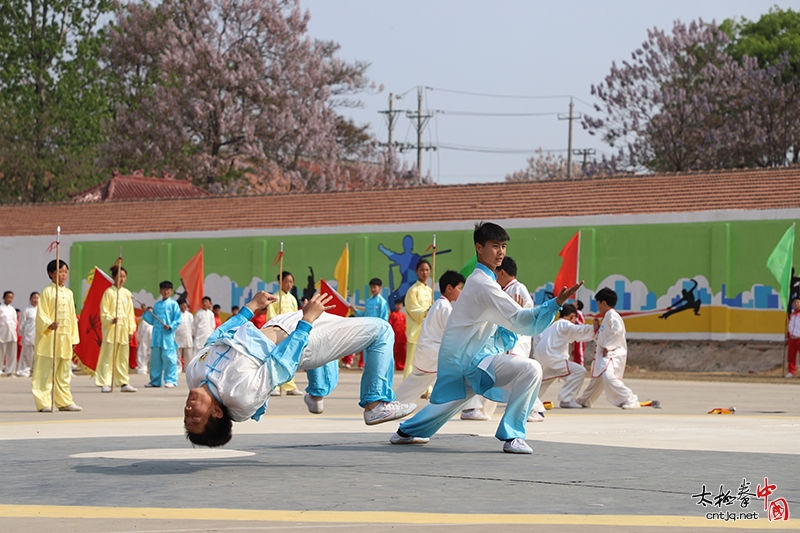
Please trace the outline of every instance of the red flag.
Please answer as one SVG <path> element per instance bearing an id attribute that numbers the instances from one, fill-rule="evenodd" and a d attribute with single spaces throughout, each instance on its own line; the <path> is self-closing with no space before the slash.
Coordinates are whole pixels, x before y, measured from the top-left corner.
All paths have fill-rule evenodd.
<path id="1" fill-rule="evenodd" d="M 92 370 L 96 371 L 102 339 L 102 326 L 100 316 L 100 305 L 104 292 L 113 285 L 113 280 L 99 268 L 95 267 L 90 275 L 91 284 L 82 308 L 79 321 L 79 333 L 81 342 L 74 349 L 82 364 Z"/>
<path id="2" fill-rule="evenodd" d="M 284 252 L 281 250 L 276 255 L 272 262 L 270 266 L 273 266 L 278 265 L 283 257 Z"/>
<path id="3" fill-rule="evenodd" d="M 201 308 L 204 295 L 204 266 L 203 247 L 201 246 L 200 251 L 188 261 L 180 270 L 180 276 L 183 284 L 186 290 L 186 300 L 192 313 L 194 313 Z"/>
<path id="4" fill-rule="evenodd" d="M 323 278 L 320 282 L 320 293 L 324 295 L 333 295 L 333 299 L 326 305 L 332 305 L 335 307 L 327 312 L 335 315 L 344 317 L 348 315 L 350 311 L 349 306 L 339 293 L 332 289 Z"/>
<path id="5" fill-rule="evenodd" d="M 569 288 L 575 285 L 578 281 L 579 256 L 580 236 L 580 230 L 568 241 L 559 254 L 563 260 L 562 265 L 554 282 L 554 293 L 556 297 L 564 286 Z"/>

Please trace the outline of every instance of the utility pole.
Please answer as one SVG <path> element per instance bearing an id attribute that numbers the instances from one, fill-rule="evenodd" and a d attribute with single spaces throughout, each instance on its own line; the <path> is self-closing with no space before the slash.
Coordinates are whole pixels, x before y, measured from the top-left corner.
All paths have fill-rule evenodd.
<path id="1" fill-rule="evenodd" d="M 568 149 L 567 172 L 567 178 L 568 180 L 572 178 L 572 159 L 573 151 L 572 147 L 573 143 L 573 120 L 582 118 L 582 114 L 574 115 L 574 106 L 573 97 L 570 96 L 569 113 L 567 117 L 560 115 L 558 116 L 559 120 L 569 120 L 568 135 Z"/>
<path id="2" fill-rule="evenodd" d="M 418 86 L 418 108 L 416 114 L 410 111 L 406 111 L 406 116 L 411 119 L 416 120 L 417 138 L 417 142 L 416 146 L 409 146 L 409 148 L 414 147 L 417 151 L 417 165 L 419 181 L 420 185 L 422 182 L 422 150 L 436 150 L 436 146 L 424 146 L 422 142 L 422 133 L 427 122 L 434 114 L 430 112 L 423 114 L 423 108 L 422 110 L 423 100 L 423 92 L 424 88 L 422 86 Z"/>
<path id="3" fill-rule="evenodd" d="M 380 113 L 387 115 L 388 129 L 388 143 L 381 143 L 382 146 L 386 146 L 391 149 L 395 147 L 394 138 L 394 127 L 397 121 L 397 116 L 401 111 L 394 109 L 394 103 L 395 97 L 394 93 L 389 93 L 389 109 L 385 111 L 380 111 Z"/>
<path id="4" fill-rule="evenodd" d="M 582 171 L 585 173 L 588 162 L 588 156 L 596 154 L 596 149 L 578 149 L 572 151 L 574 155 L 583 155 L 582 167 Z"/>

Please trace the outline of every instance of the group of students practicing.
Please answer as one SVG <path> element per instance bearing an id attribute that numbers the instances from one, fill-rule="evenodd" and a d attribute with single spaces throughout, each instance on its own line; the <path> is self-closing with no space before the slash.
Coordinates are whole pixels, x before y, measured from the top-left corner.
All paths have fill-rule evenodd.
<path id="1" fill-rule="evenodd" d="M 261 290 L 244 308 L 215 330 L 185 369 L 189 392 L 184 409 L 184 423 L 188 439 L 195 444 L 220 447 L 232 438 L 232 421 L 259 420 L 266 410 L 271 391 L 292 379 L 297 370 L 306 370 L 309 381 L 305 402 L 311 412 L 322 413 L 322 400 L 336 387 L 337 360 L 351 353 L 365 352 L 359 404 L 364 410 L 365 423 L 369 425 L 405 418 L 417 408 L 413 401 L 433 384 L 429 404 L 403 423 L 389 439 L 392 444 L 424 444 L 457 413 L 468 419 L 488 401 L 507 402 L 495 436 L 503 442 L 503 452 L 522 454 L 533 453 L 525 441 L 527 421 L 543 419 L 544 408 L 538 397 L 556 377 L 566 379 L 558 399 L 562 408 L 590 407 L 605 390 L 608 401 L 622 409 L 639 408 L 638 397 L 622 382 L 627 354 L 624 323 L 614 308 L 618 296 L 606 287 L 597 292 L 595 297 L 602 320 L 588 326 L 575 325 L 577 310 L 567 302 L 583 284 L 561 288 L 556 297 L 534 307 L 526 288 L 516 281 L 516 265 L 505 257 L 508 234 L 499 224 L 478 223 L 473 234 L 478 266 L 468 278 L 449 270 L 439 280 L 441 297 L 427 306 L 406 365 L 407 377 L 394 391 L 392 385 L 395 363 L 393 355 L 394 335 L 386 319 L 370 317 L 343 318 L 328 314 L 330 297 L 317 294 L 297 312 L 276 316 L 259 329 L 249 320 L 278 299 Z M 585 372 L 583 366 L 568 360 L 568 347 L 572 342 L 592 340 L 597 344 L 590 382 L 582 394 L 578 394 Z M 532 337 L 541 335 L 530 359 Z"/>

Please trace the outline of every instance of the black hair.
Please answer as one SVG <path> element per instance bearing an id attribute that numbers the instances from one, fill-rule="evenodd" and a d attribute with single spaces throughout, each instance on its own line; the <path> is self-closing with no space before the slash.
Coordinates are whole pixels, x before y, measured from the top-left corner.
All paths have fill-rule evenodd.
<path id="1" fill-rule="evenodd" d="M 6 296 L 11 295 L 13 296 L 14 295 L 13 291 L 5 291 L 3 294 L 3 299 L 7 298 L 6 297 Z"/>
<path id="2" fill-rule="evenodd" d="M 206 300 L 210 302 L 212 302 L 211 298 L 208 296 L 204 296 L 202 299 L 202 301 L 206 301 Z"/>
<path id="3" fill-rule="evenodd" d="M 202 433 L 195 433 L 189 432 L 186 428 L 186 438 L 195 445 L 211 447 L 218 447 L 226 444 L 232 439 L 232 421 L 226 407 L 220 404 L 223 416 L 220 418 L 210 416 L 206 424 Z"/>
<path id="4" fill-rule="evenodd" d="M 584 307 L 584 305 L 582 301 L 580 300 L 576 300 L 576 306 L 578 311 L 582 311 Z"/>
<path id="5" fill-rule="evenodd" d="M 474 236 L 474 243 L 484 245 L 490 240 L 494 240 L 502 242 L 506 242 L 510 241 L 510 237 L 504 228 L 496 224 L 489 222 L 479 222 L 475 224 L 473 238 Z"/>
<path id="6" fill-rule="evenodd" d="M 369 285 L 372 286 L 381 286 L 382 288 L 382 280 L 379 278 L 373 278 L 369 281 Z"/>
<path id="7" fill-rule="evenodd" d="M 397 298 L 394 303 L 396 305 L 397 303 L 401 303 L 399 304 L 404 305 L 404 297 L 400 297 L 402 298 Z"/>
<path id="8" fill-rule="evenodd" d="M 420 259 L 416 265 L 415 268 L 415 272 L 418 271 L 423 264 L 427 264 L 430 268 L 431 266 L 430 262 L 426 259 Z"/>
<path id="9" fill-rule="evenodd" d="M 614 308 L 618 300 L 618 297 L 615 291 L 607 287 L 602 287 L 596 294 L 594 299 L 598 302 L 604 301 L 609 307 Z"/>
<path id="10" fill-rule="evenodd" d="M 234 306 L 236 305 L 232 306 L 231 311 L 234 312 L 232 311 L 237 311 L 241 308 L 238 306 Z"/>
<path id="11" fill-rule="evenodd" d="M 282 279 L 287 277 L 290 276 L 294 279 L 294 276 L 288 271 L 284 271 L 276 277 L 277 281 L 279 281 L 279 283 Z"/>
<path id="12" fill-rule="evenodd" d="M 110 270 L 112 275 L 112 277 L 116 277 L 118 272 L 121 270 L 123 272 L 127 274 L 127 271 L 125 267 L 121 266 L 113 265 Z"/>
<path id="13" fill-rule="evenodd" d="M 500 266 L 496 268 L 503 270 L 512 277 L 516 278 L 518 269 L 515 260 L 509 256 L 505 256 Z"/>
<path id="14" fill-rule="evenodd" d="M 444 293 L 447 287 L 447 286 L 456 287 L 460 284 L 465 283 L 466 279 L 461 273 L 451 270 L 446 270 L 439 279 L 439 289 L 441 293 Z"/>
<path id="15" fill-rule="evenodd" d="M 29 301 L 34 295 L 39 295 L 39 292 L 35 291 L 31 293 L 29 297 Z"/>
<path id="16" fill-rule="evenodd" d="M 212 308 L 213 310 L 220 309 L 221 311 L 221 305 L 217 304 L 214 304 Z"/>
<path id="17" fill-rule="evenodd" d="M 66 267 L 69 271 L 69 268 L 66 262 L 62 260 L 59 260 L 59 264 L 57 269 L 56 264 L 56 260 L 53 260 L 48 263 L 47 267 L 47 271 L 48 275 L 52 274 L 64 267 Z"/>
<path id="18" fill-rule="evenodd" d="M 173 284 L 171 281 L 165 280 L 160 283 L 159 286 L 160 289 L 173 289 Z"/>
<path id="19" fill-rule="evenodd" d="M 577 314 L 577 310 L 575 306 L 573 304 L 565 303 L 562 307 L 560 312 L 560 316 L 563 318 L 569 315 L 573 314 Z"/>

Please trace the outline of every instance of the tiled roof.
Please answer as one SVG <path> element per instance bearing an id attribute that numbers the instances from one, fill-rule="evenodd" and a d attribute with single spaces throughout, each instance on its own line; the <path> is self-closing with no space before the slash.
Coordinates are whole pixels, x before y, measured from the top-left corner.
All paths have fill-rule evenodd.
<path id="1" fill-rule="evenodd" d="M 161 178 L 136 175 L 128 176 L 116 175 L 107 181 L 75 195 L 72 200 L 75 203 L 92 203 L 99 202 L 162 199 L 187 198 L 207 197 L 212 195 L 208 191 L 199 188 L 184 180 L 174 180 L 169 175 Z"/>
<path id="2" fill-rule="evenodd" d="M 595 178 L 569 181 L 522 183 L 500 183 L 339 192 L 275 194 L 271 195 L 103 202 L 89 205 L 73 204 L 12 205 L 0 206 L 0 236 L 49 235 L 58 224 L 69 234 L 204 231 L 265 228 L 271 229 L 358 225 L 539 218 L 573 215 L 611 215 L 691 212 L 717 210 L 762 210 L 800 207 L 800 170 L 799 166 L 787 168 Z"/>

